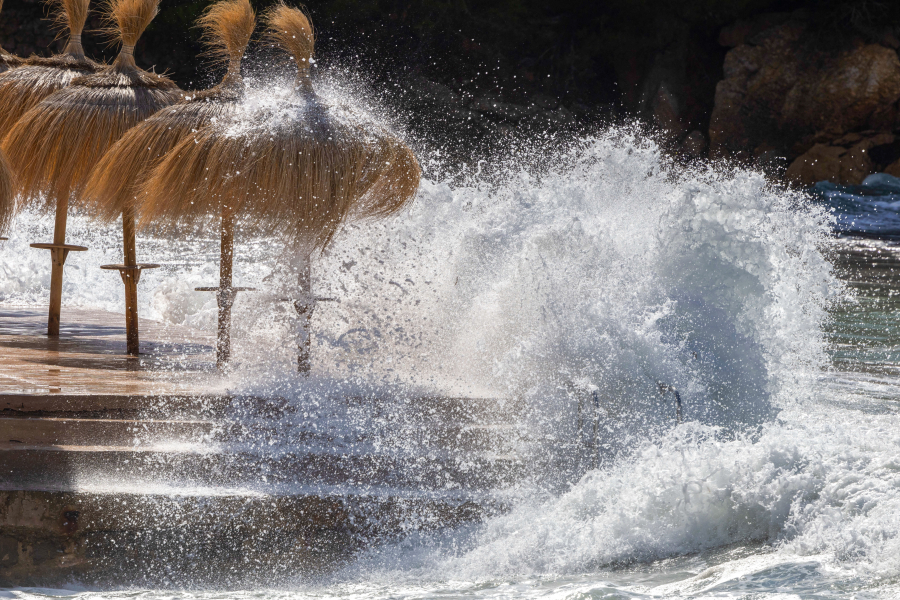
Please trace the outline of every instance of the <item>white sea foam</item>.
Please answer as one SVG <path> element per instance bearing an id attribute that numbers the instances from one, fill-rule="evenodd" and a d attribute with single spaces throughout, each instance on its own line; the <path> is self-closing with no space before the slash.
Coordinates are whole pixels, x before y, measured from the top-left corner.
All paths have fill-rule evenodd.
<path id="1" fill-rule="evenodd" d="M 536 436 L 569 436 L 579 398 L 593 390 L 617 440 L 626 435 L 646 436 L 654 426 L 673 422 L 672 398 L 661 398 L 659 383 L 679 389 L 686 419 L 726 427 L 766 423 L 778 407 L 805 389 L 788 383 L 810 376 L 824 361 L 821 326 L 827 304 L 840 291 L 821 252 L 828 226 L 824 214 L 785 192 L 772 189 L 760 175 L 742 172 L 722 176 L 711 169 L 677 175 L 666 169 L 656 146 L 619 131 L 586 141 L 539 178 L 522 169 L 493 186 L 476 181 L 466 187 L 426 181 L 413 209 L 394 220 L 349 228 L 316 267 L 321 292 L 342 302 L 321 307 L 317 350 L 329 373 L 361 372 L 422 384 L 465 386 L 519 399 L 536 413 L 528 418 Z"/>
<path id="2" fill-rule="evenodd" d="M 500 575 L 579 573 L 615 564 L 643 562 L 737 544 L 767 543 L 773 547 L 777 561 L 793 561 L 807 556 L 828 566 L 848 568 L 857 575 L 897 576 L 900 572 L 897 550 L 898 513 L 897 420 L 895 416 L 873 419 L 848 410 L 812 411 L 807 408 L 785 414 L 792 422 L 768 425 L 758 440 L 739 439 L 721 442 L 710 431 L 691 425 L 683 426 L 659 441 L 643 445 L 633 457 L 607 469 L 591 472 L 559 498 L 524 506 L 487 524 L 478 536 L 474 549 L 452 563 L 463 572 Z"/>
<path id="3" fill-rule="evenodd" d="M 740 438 L 721 441 L 709 427 L 685 424 L 660 439 L 644 443 L 630 458 L 588 474 L 563 495 L 531 497 L 507 515 L 495 518 L 473 531 L 463 531 L 437 539 L 417 539 L 373 552 L 342 576 L 352 580 L 362 576 L 373 585 L 399 591 L 426 581 L 441 589 L 459 590 L 458 597 L 553 597 L 576 583 L 596 590 L 608 582 L 610 597 L 741 598 L 790 591 L 800 598 L 815 597 L 825 590 L 837 597 L 892 598 L 897 593 L 900 484 L 897 456 L 900 423 L 894 412 L 875 414 L 830 405 L 826 408 L 809 404 L 783 411 L 782 422 L 768 424 L 757 439 Z"/>

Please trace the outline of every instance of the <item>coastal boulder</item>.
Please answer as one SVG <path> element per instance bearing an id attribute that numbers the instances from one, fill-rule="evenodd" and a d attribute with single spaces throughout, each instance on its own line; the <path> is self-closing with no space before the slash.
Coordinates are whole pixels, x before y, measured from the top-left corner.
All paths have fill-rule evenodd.
<path id="1" fill-rule="evenodd" d="M 848 152 L 845 148 L 823 144 L 817 144 L 794 161 L 787 169 L 786 178 L 791 182 L 806 186 L 812 185 L 819 181 L 831 181 L 837 184 L 841 168 L 841 159 Z"/>
<path id="2" fill-rule="evenodd" d="M 895 49 L 857 39 L 837 48 L 823 46 L 802 17 L 794 15 L 784 20 L 772 20 L 760 31 L 723 32 L 720 41 L 739 44 L 727 53 L 723 68 L 724 79 L 717 84 L 714 107 L 710 124 L 710 150 L 713 157 L 737 156 L 747 158 L 774 149 L 791 159 L 810 151 L 818 144 L 827 144 L 849 132 L 864 130 L 891 131 L 897 121 L 900 96 L 900 60 Z M 833 161 L 835 151 L 818 150 L 803 164 L 810 165 Z"/>
<path id="3" fill-rule="evenodd" d="M 897 160 L 884 169 L 884 172 L 895 177 L 900 177 L 900 160 Z"/>
<path id="4" fill-rule="evenodd" d="M 820 143 L 815 145 L 792 162 L 785 174 L 785 178 L 792 183 L 808 186 L 820 181 L 827 181 L 840 184 L 860 184 L 870 174 L 881 171 L 888 172 L 900 156 L 900 142 L 895 135 L 888 133 L 870 133 L 866 136 L 856 133 L 847 134 L 829 144 Z"/>

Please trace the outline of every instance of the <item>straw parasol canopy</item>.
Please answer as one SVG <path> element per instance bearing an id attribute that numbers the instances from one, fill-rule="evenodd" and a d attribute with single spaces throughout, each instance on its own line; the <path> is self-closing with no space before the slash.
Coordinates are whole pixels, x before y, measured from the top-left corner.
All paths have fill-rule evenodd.
<path id="1" fill-rule="evenodd" d="M 239 100 L 243 99 L 244 87 L 240 71 L 242 58 L 255 26 L 255 14 L 248 0 L 222 0 L 208 8 L 198 22 L 204 33 L 203 37 L 209 49 L 207 53 L 218 63 L 227 65 L 227 72 L 219 85 L 211 89 L 192 93 L 179 103 L 164 108 L 126 133 L 103 157 L 91 175 L 82 198 L 90 210 L 104 221 L 112 221 L 133 206 L 138 187 L 150 171 L 176 144 L 196 130 L 214 121 L 232 115 Z"/>
<path id="2" fill-rule="evenodd" d="M 219 365 L 228 360 L 230 311 L 234 296 L 231 286 L 231 267 L 234 224 L 238 222 L 263 234 L 280 236 L 307 258 L 315 249 L 324 249 L 347 218 L 380 217 L 399 210 L 413 198 L 420 179 L 419 165 L 410 149 L 385 128 L 344 107 L 329 105 L 316 95 L 310 76 L 315 37 L 308 19 L 300 10 L 279 4 L 266 11 L 267 38 L 293 56 L 298 72 L 292 91 L 273 108 L 247 109 L 220 123 L 211 124 L 182 141 L 162 161 L 142 187 L 138 207 L 142 227 L 154 223 L 169 225 L 204 223 L 218 216 L 221 220 L 222 251 L 219 296 Z M 309 268 L 299 271 L 304 298 L 294 303 L 307 328 L 314 300 L 310 293 Z M 309 372 L 308 335 L 297 358 L 300 371 Z"/>
<path id="3" fill-rule="evenodd" d="M 81 41 L 81 36 L 88 14 L 89 0 L 51 0 L 54 12 L 54 20 L 57 25 L 69 29 L 69 39 L 65 52 L 49 57 L 39 57 L 33 56 L 25 60 L 19 68 L 0 74 L 0 140 L 22 115 L 39 102 L 54 92 L 66 86 L 77 77 L 98 71 L 102 66 L 85 56 Z"/>
<path id="4" fill-rule="evenodd" d="M 137 68 L 133 54 L 135 44 L 157 13 L 159 0 L 109 0 L 106 18 L 110 26 L 109 31 L 123 46 L 114 62 L 93 74 L 78 77 L 68 86 L 50 95 L 24 114 L 5 137 L 2 145 L 16 174 L 19 194 L 25 202 L 56 215 L 53 243 L 36 246 L 50 249 L 53 263 L 48 334 L 58 336 L 62 281 L 62 268 L 67 252 L 81 247 L 68 247 L 65 243 L 66 218 L 69 199 L 77 201 L 96 162 L 128 130 L 161 109 L 178 101 L 182 93 L 170 79 Z M 126 231 L 130 224 L 123 219 L 123 227 Z M 135 294 L 134 285 L 125 288 Z"/>
<path id="5" fill-rule="evenodd" d="M 23 59 L 12 54 L 0 47 L 0 73 L 1 73 L 19 66 L 24 62 Z M 3 0 L 0 0 L 0 12 L 2 12 Z"/>
<path id="6" fill-rule="evenodd" d="M 310 250 L 323 249 L 346 218 L 382 217 L 403 208 L 416 192 L 420 175 L 419 165 L 410 149 L 383 127 L 366 121 L 350 110 L 328 105 L 315 94 L 310 77 L 314 40 L 311 24 L 300 10 L 280 4 L 266 11 L 267 37 L 293 56 L 299 73 L 291 93 L 275 107 L 241 113 L 223 123 L 205 127 L 179 144 L 157 167 L 143 189 L 145 193 L 139 206 L 140 224 L 192 224 L 229 211 L 242 223 L 263 233 L 275 235 Z"/>
<path id="7" fill-rule="evenodd" d="M 20 193 L 31 202 L 49 210 L 55 208 L 56 199 L 69 199 L 70 195 L 78 196 L 96 162 L 128 129 L 181 98 L 180 89 L 168 78 L 137 68 L 133 54 L 136 42 L 157 13 L 159 0 L 110 0 L 107 16 L 122 47 L 115 61 L 94 74 L 77 78 L 68 86 L 49 96 L 23 115 L 3 141 L 3 146 L 17 175 Z"/>
<path id="8" fill-rule="evenodd" d="M 11 224 L 15 211 L 15 186 L 12 172 L 4 154 L 0 150 L 0 234 L 5 233 Z"/>

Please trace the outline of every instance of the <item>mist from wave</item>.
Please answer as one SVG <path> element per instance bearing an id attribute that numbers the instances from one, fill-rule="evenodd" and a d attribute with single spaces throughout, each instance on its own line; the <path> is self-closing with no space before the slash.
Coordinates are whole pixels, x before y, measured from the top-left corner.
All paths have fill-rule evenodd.
<path id="1" fill-rule="evenodd" d="M 280 395 L 300 405 L 324 389 L 371 388 L 502 397 L 502 410 L 517 412 L 533 476 L 512 491 L 513 511 L 475 527 L 407 540 L 372 551 L 320 588 L 305 588 L 312 596 L 356 588 L 362 598 L 437 594 L 460 581 L 460 597 L 508 582 L 574 577 L 579 582 L 618 580 L 613 588 L 643 593 L 699 594 L 736 580 L 748 559 L 771 565 L 806 565 L 841 573 L 837 580 L 900 575 L 894 562 L 896 486 L 892 454 L 898 442 L 893 413 L 866 414 L 842 406 L 822 375 L 828 361 L 823 325 L 844 291 L 825 255 L 831 239 L 832 216 L 804 195 L 772 186 L 761 174 L 713 165 L 679 168 L 636 131 L 625 127 L 576 141 L 533 168 L 527 161 L 508 161 L 489 179 L 476 172 L 449 180 L 426 178 L 412 208 L 389 221 L 348 225 L 314 267 L 315 294 L 338 299 L 318 305 L 314 319 L 314 376 L 304 381 L 293 375 L 296 323 L 283 298 L 292 291 L 291 252 L 273 241 L 238 235 L 235 283 L 260 289 L 239 299 L 235 308 L 235 367 L 228 377 L 235 391 Z M 191 289 L 215 282 L 216 244 L 202 235 L 185 242 L 150 236 L 139 240 L 139 254 L 166 267 L 141 279 L 141 308 L 145 316 L 175 324 L 214 328 L 215 300 Z M 122 284 L 95 267 L 117 256 L 117 229 L 98 229 L 76 216 L 70 229 L 73 242 L 89 241 L 92 251 L 69 258 L 65 302 L 121 312 Z M 0 302 L 42 303 L 49 277 L 44 256 L 25 247 L 52 226 L 46 218 L 26 214 L 0 257 Z M 677 558 L 719 551 L 713 578 L 671 575 L 637 585 L 620 570 Z M 721 554 L 736 545 L 750 548 L 740 559 Z M 681 424 L 668 389 L 679 392 Z M 293 424 L 285 423 L 281 443 L 289 444 Z M 512 596 L 531 597 L 527 586 Z"/>

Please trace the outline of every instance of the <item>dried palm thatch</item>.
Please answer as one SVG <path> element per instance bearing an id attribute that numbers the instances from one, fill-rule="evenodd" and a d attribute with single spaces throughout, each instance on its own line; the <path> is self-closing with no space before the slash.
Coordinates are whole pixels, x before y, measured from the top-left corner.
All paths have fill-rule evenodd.
<path id="1" fill-rule="evenodd" d="M 374 219 L 387 217 L 401 210 L 414 197 L 419 185 L 421 174 L 420 166 L 412 150 L 397 138 L 387 138 L 389 155 L 384 156 L 385 167 L 375 183 L 364 196 L 356 203 L 348 216 L 355 220 Z"/>
<path id="2" fill-rule="evenodd" d="M 223 0 L 210 6 L 198 20 L 198 25 L 203 31 L 202 41 L 208 46 L 205 55 L 211 58 L 213 62 L 228 66 L 228 70 L 223 85 L 231 77 L 237 78 L 237 83 L 240 83 L 240 68 L 243 55 L 249 42 L 256 24 L 256 15 L 248 0 Z"/>
<path id="3" fill-rule="evenodd" d="M 0 151 L 0 234 L 5 233 L 8 229 L 16 212 L 15 197 L 15 188 L 13 174 L 4 154 Z"/>
<path id="4" fill-rule="evenodd" d="M 110 222 L 134 205 L 138 186 L 154 166 L 179 142 L 193 132 L 213 121 L 231 115 L 244 90 L 240 71 L 242 58 L 255 26 L 255 14 L 248 0 L 223 0 L 210 7 L 199 20 L 199 25 L 204 31 L 204 39 L 216 61 L 227 64 L 228 69 L 221 83 L 212 89 L 192 93 L 179 103 L 166 107 L 128 131 L 102 158 L 90 177 L 83 194 L 83 202 L 99 219 Z"/>
<path id="5" fill-rule="evenodd" d="M 420 176 L 418 164 L 409 148 L 385 129 L 361 118 L 355 113 L 325 104 L 314 92 L 309 72 L 315 40 L 310 22 L 300 10 L 280 4 L 267 11 L 268 37 L 292 55 L 299 70 L 293 91 L 277 108 L 237 115 L 228 122 L 204 128 L 180 143 L 159 165 L 143 188 L 145 194 L 139 210 L 141 226 L 156 222 L 174 225 L 201 221 L 230 210 L 241 223 L 265 234 L 274 234 L 309 250 L 325 247 L 346 217 L 384 216 L 402 208 L 414 195 Z"/>
<path id="6" fill-rule="evenodd" d="M 60 250 L 65 244 L 66 215 L 70 198 L 77 200 L 96 161 L 129 129 L 161 109 L 179 100 L 182 92 L 167 78 L 141 70 L 135 64 L 133 53 L 136 42 L 157 13 L 159 0 L 109 0 L 106 18 L 110 26 L 109 32 L 123 45 L 116 60 L 96 73 L 77 78 L 68 86 L 50 95 L 24 114 L 5 137 L 2 145 L 16 174 L 20 199 L 48 212 L 55 209 L 54 247 Z M 48 333 L 57 336 L 62 283 L 62 260 L 54 260 Z M 136 276 L 130 280 L 126 280 L 126 297 L 130 299 L 135 312 L 128 315 L 129 333 L 129 351 L 136 348 Z M 133 216 L 124 220 L 126 264 L 134 266 Z M 132 340 L 132 322 L 135 326 Z"/>
<path id="7" fill-rule="evenodd" d="M 10 53 L 1 47 L 0 48 L 0 74 L 19 66 L 25 61 L 17 56 Z"/>
<path id="8" fill-rule="evenodd" d="M 81 41 L 81 36 L 88 14 L 89 0 L 51 0 L 56 24 L 69 30 L 69 41 L 63 53 L 50 57 L 29 57 L 19 68 L 0 74 L 0 140 L 9 131 L 14 123 L 27 111 L 52 93 L 64 87 L 77 77 L 98 71 L 101 66 L 85 56 Z"/>
<path id="9" fill-rule="evenodd" d="M 141 70 L 136 66 L 133 55 L 134 45 L 156 14 L 159 0 L 110 0 L 108 18 L 118 24 L 117 35 L 122 44 L 122 49 L 114 62 L 94 74 L 77 78 L 68 86 L 49 96 L 23 115 L 3 140 L 3 146 L 17 174 L 19 190 L 23 197 L 40 208 L 50 211 L 55 208 L 56 200 L 78 196 L 97 160 L 129 129 L 161 109 L 179 100 L 182 93 L 173 82 L 165 77 Z"/>
<path id="10" fill-rule="evenodd" d="M 20 66 L 24 61 L 23 59 L 8 52 L 1 47 L 0 48 L 0 74 L 6 71 Z M 2 12 L 3 0 L 0 0 L 0 12 Z"/>

